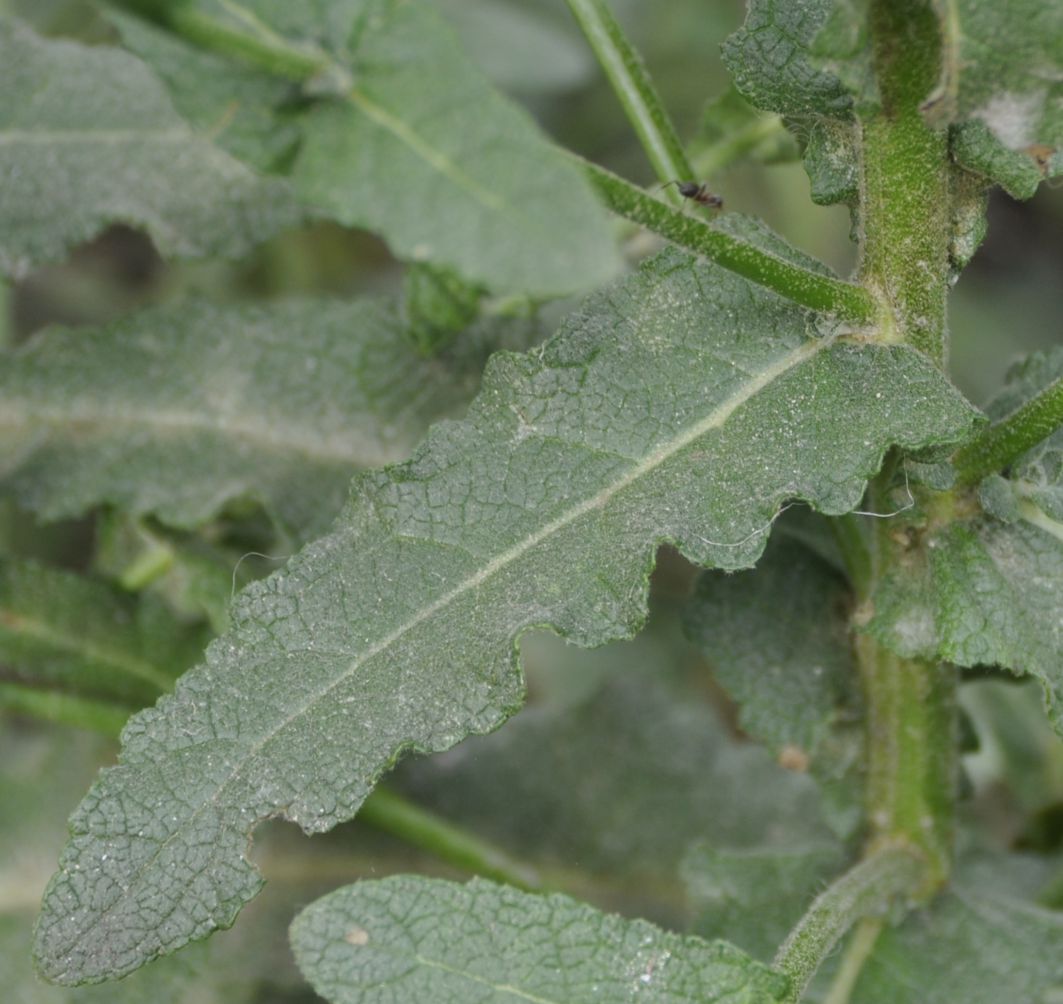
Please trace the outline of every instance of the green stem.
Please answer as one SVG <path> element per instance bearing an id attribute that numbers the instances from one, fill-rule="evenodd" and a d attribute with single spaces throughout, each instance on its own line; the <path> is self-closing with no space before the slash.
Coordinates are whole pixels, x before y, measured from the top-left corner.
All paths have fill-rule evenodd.
<path id="1" fill-rule="evenodd" d="M 1063 425 L 1063 376 L 1052 382 L 1034 397 L 1004 418 L 985 429 L 979 436 L 956 452 L 953 459 L 959 485 L 973 485 L 991 473 L 1003 470 L 1025 452 L 1045 439 Z"/>
<path id="2" fill-rule="evenodd" d="M 862 603 L 869 597 L 873 579 L 871 554 L 859 517 L 854 513 L 848 513 L 829 520 L 857 602 Z"/>
<path id="3" fill-rule="evenodd" d="M 868 916 L 884 912 L 895 899 L 908 896 L 920 883 L 923 876 L 923 864 L 910 851 L 896 847 L 884 847 L 866 857 L 838 879 L 819 895 L 777 952 L 772 966 L 790 977 L 790 991 L 785 1004 L 799 1001 L 823 961 L 854 923 Z"/>
<path id="4" fill-rule="evenodd" d="M 176 562 L 176 555 L 173 549 L 159 541 L 155 541 L 138 554 L 123 570 L 118 580 L 121 587 L 129 592 L 137 592 L 143 589 L 164 575 L 173 568 Z"/>
<path id="5" fill-rule="evenodd" d="M 694 174 L 682 144 L 654 88 L 647 71 L 639 55 L 626 38 L 604 0 L 567 0 L 569 8 L 579 24 L 620 101 L 660 181 L 664 183 L 672 181 L 694 180 Z"/>
<path id="6" fill-rule="evenodd" d="M 866 962 L 870 955 L 884 926 L 883 921 L 877 918 L 865 918 L 858 925 L 846 949 L 837 973 L 823 1004 L 849 1004 L 853 990 Z"/>
<path id="7" fill-rule="evenodd" d="M 387 789 L 376 788 L 359 809 L 358 819 L 395 836 L 414 846 L 427 850 L 446 862 L 479 875 L 529 891 L 541 889 L 541 881 L 533 869 L 511 858 L 501 850 Z"/>
<path id="8" fill-rule="evenodd" d="M 943 368 L 947 359 L 946 298 L 948 288 L 950 215 L 948 150 L 946 132 L 929 127 L 920 108 L 939 80 L 941 60 L 939 21 L 929 0 L 873 0 L 870 13 L 873 58 L 881 102 L 878 110 L 861 121 L 860 278 L 881 302 L 880 333 L 882 339 L 907 342 L 920 349 Z"/>
<path id="9" fill-rule="evenodd" d="M 822 273 L 811 271 L 710 225 L 697 217 L 676 210 L 660 199 L 614 174 L 573 154 L 573 158 L 582 166 L 587 177 L 610 209 L 666 238 L 799 304 L 834 314 L 846 320 L 860 324 L 869 322 L 875 315 L 874 302 L 865 290 L 858 286 Z"/>
<path id="10" fill-rule="evenodd" d="M 9 682 L 0 682 L 0 708 L 22 715 L 67 726 L 82 728 L 116 738 L 134 709 L 97 700 L 51 690 L 44 690 Z"/>
<path id="11" fill-rule="evenodd" d="M 902 657 L 880 645 L 870 634 L 857 634 L 855 645 L 864 693 L 866 713 L 867 759 L 865 793 L 869 818 L 869 850 L 884 846 L 904 845 L 918 850 L 926 862 L 925 882 L 919 893 L 923 899 L 938 889 L 948 877 L 952 855 L 957 768 L 956 749 L 956 672 L 948 665 Z"/>
<path id="12" fill-rule="evenodd" d="M 191 4 L 161 0 L 107 0 L 112 4 L 165 27 L 206 50 L 237 58 L 268 73 L 297 82 L 301 82 L 337 69 L 334 61 L 323 51 L 315 47 L 295 45 L 271 32 L 263 25 L 258 25 L 252 32 L 228 25 Z"/>

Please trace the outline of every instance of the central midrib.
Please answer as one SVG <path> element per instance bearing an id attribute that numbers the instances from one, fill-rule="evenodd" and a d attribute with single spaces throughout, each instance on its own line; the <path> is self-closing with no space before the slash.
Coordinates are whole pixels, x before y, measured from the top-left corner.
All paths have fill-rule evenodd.
<path id="1" fill-rule="evenodd" d="M 707 416 L 660 445 L 614 482 L 559 516 L 488 562 L 483 568 L 428 605 L 359 656 L 338 676 L 311 696 L 247 750 L 233 770 L 214 791 L 159 847 L 132 875 L 123 895 L 94 917 L 92 923 L 79 932 L 76 940 L 80 940 L 97 927 L 126 897 L 139 877 L 150 868 L 170 843 L 193 824 L 200 814 L 216 802 L 227 787 L 265 746 L 345 681 L 365 663 L 388 648 L 404 635 L 521 557 L 544 540 L 589 512 L 602 507 L 623 490 L 651 472 L 701 436 L 720 426 L 740 407 L 781 376 L 833 344 L 834 338 L 822 338 L 808 341 L 779 359 L 710 412 Z"/>

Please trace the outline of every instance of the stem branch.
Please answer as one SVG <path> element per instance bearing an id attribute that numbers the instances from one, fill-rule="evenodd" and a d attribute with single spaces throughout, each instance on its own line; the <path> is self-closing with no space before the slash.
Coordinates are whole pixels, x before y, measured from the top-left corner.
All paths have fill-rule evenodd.
<path id="1" fill-rule="evenodd" d="M 663 201 L 600 166 L 571 155 L 582 167 L 588 179 L 611 210 L 692 251 L 801 305 L 832 313 L 851 322 L 861 324 L 869 322 L 875 314 L 874 302 L 865 290 L 858 286 L 819 272 L 814 272 L 710 225 L 703 220 L 678 211 Z"/>
<path id="2" fill-rule="evenodd" d="M 1051 383 L 1031 399 L 1004 418 L 985 429 L 976 438 L 956 452 L 953 459 L 959 485 L 973 485 L 989 474 L 1003 470 L 1025 452 L 1063 426 L 1063 376 Z"/>
<path id="3" fill-rule="evenodd" d="M 617 95 L 660 181 L 666 183 L 675 180 L 694 180 L 694 174 L 683 147 L 640 57 L 623 33 L 604 0 L 567 0 L 568 5 Z"/>
<path id="4" fill-rule="evenodd" d="M 777 952 L 772 966 L 785 973 L 791 980 L 790 995 L 785 999 L 788 1004 L 799 1000 L 822 962 L 853 924 L 865 917 L 885 911 L 896 898 L 906 896 L 919 886 L 924 874 L 924 864 L 908 850 L 896 847 L 884 847 L 867 856 L 833 883 L 817 897 Z"/>
<path id="5" fill-rule="evenodd" d="M 366 799 L 358 813 L 358 819 L 395 836 L 414 846 L 427 850 L 448 863 L 494 880 L 506 883 L 527 891 L 535 891 L 541 888 L 539 876 L 532 868 L 511 858 L 503 851 L 389 790 L 377 787 Z"/>

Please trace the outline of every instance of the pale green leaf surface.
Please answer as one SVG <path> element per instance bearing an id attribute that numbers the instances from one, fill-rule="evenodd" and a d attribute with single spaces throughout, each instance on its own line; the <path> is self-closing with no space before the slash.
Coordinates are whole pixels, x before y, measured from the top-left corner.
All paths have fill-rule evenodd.
<path id="1" fill-rule="evenodd" d="M 1023 860 L 1000 857 L 959 870 L 951 886 L 926 909 L 910 915 L 901 926 L 882 932 L 855 988 L 852 1000 L 861 1004 L 998 1004 L 1005 1002 L 1052 1004 L 1063 997 L 1063 913 L 1042 909 L 1023 897 L 1020 889 L 1025 883 Z"/>
<path id="2" fill-rule="evenodd" d="M 1043 686 L 1049 714 L 1058 732 L 1063 730 L 1063 529 L 1060 479 L 1063 474 L 1063 435 L 1058 431 L 1014 462 L 1008 479 L 995 476 L 984 483 L 980 499 L 994 513 L 977 514 L 931 531 L 925 559 L 913 557 L 900 573 L 886 580 L 875 598 L 875 616 L 867 628 L 882 641 L 903 655 L 946 659 L 962 666 L 994 665 L 1037 678 Z M 1063 372 L 1063 351 L 1034 355 L 1010 371 L 1007 386 L 987 408 L 992 419 L 1004 417 Z"/>
<path id="3" fill-rule="evenodd" d="M 686 614 L 686 633 L 706 655 L 718 680 L 739 704 L 742 727 L 777 751 L 785 746 L 795 746 L 814 756 L 844 704 L 852 704 L 851 682 L 853 670 L 845 613 L 846 585 L 833 569 L 800 544 L 785 540 L 771 545 L 756 569 L 733 575 L 707 571 L 701 577 Z"/>
<path id="4" fill-rule="evenodd" d="M 46 330 L 11 355 L 0 372 L 0 489 L 49 520 L 78 514 L 106 502 L 136 515 L 149 513 L 172 525 L 191 528 L 211 518 L 230 500 L 256 500 L 301 540 L 324 531 L 341 507 L 353 472 L 406 457 L 432 419 L 459 411 L 475 389 L 475 369 L 424 358 L 407 338 L 397 310 L 381 301 L 292 300 L 263 306 L 219 307 L 195 300 L 154 309 L 97 329 Z"/>
<path id="5" fill-rule="evenodd" d="M 537 896 L 476 879 L 465 885 L 412 876 L 399 876 L 342 888 L 307 907 L 292 924 L 291 937 L 298 964 L 319 994 L 335 1004 L 497 1004 L 534 1001 L 538 1004 L 588 1004 L 599 1001 L 665 1004 L 766 1004 L 784 999 L 787 978 L 756 962 L 731 945 L 666 932 L 642 920 L 629 920 L 605 913 L 561 895 Z"/>
<path id="6" fill-rule="evenodd" d="M 253 20 L 290 43 L 310 42 L 330 52 L 332 75 L 354 81 L 334 94 L 312 94 L 293 112 L 290 88 L 247 68 L 185 48 L 186 57 L 172 41 L 154 39 L 142 26 L 126 33 L 131 43 L 158 68 L 175 92 L 175 101 L 203 128 L 218 127 L 219 142 L 261 166 L 278 157 L 263 108 L 272 108 L 289 138 L 299 135 L 290 174 L 295 188 L 313 207 L 343 223 L 379 231 L 399 258 L 445 265 L 496 290 L 553 294 L 589 288 L 614 274 L 619 264 L 607 219 L 577 167 L 548 143 L 528 116 L 492 88 L 461 51 L 447 24 L 423 2 L 359 0 L 335 8 L 255 2 L 219 5 L 202 0 L 203 10 L 242 26 Z"/>
<path id="7" fill-rule="evenodd" d="M 116 702 L 130 710 L 149 704 L 200 657 L 205 639 L 201 631 L 180 623 L 158 601 L 122 594 L 105 583 L 72 573 L 12 559 L 0 560 L 0 679 Z"/>
<path id="8" fill-rule="evenodd" d="M 708 938 L 723 937 L 757 958 L 768 962 L 819 892 L 844 869 L 845 855 L 838 844 L 827 841 L 808 843 L 791 834 L 789 840 L 772 844 L 755 842 L 741 847 L 723 847 L 701 841 L 691 847 L 682 862 L 682 876 L 696 914 L 690 930 L 700 936 Z"/>
<path id="9" fill-rule="evenodd" d="M 121 222 L 145 229 L 163 254 L 186 256 L 218 255 L 236 256 L 277 231 L 298 222 L 299 212 L 284 182 L 262 178 L 194 132 L 175 111 L 162 86 L 136 57 L 115 49 L 41 38 L 14 20 L 0 19 L 0 271 L 20 275 L 35 263 L 59 259 L 70 246 L 93 237 L 109 224 Z"/>
<path id="10" fill-rule="evenodd" d="M 493 730 L 520 705 L 523 689 L 516 648 L 521 632 L 545 625 L 582 646 L 632 635 L 644 619 L 646 580 L 657 544 L 669 540 L 694 562 L 738 568 L 755 561 L 782 500 L 800 496 L 828 513 L 852 510 L 890 443 L 919 447 L 964 436 L 976 414 L 927 359 L 911 349 L 817 337 L 811 315 L 720 270 L 670 250 L 627 280 L 591 298 L 552 341 L 527 355 L 496 354 L 466 421 L 439 425 L 407 464 L 355 478 L 351 500 L 329 534 L 305 548 L 285 570 L 247 588 L 233 607 L 233 630 L 210 646 L 205 665 L 183 676 L 174 694 L 129 722 L 120 766 L 105 773 L 72 818 L 72 838 L 45 902 L 37 946 L 41 968 L 53 980 L 71 982 L 117 976 L 230 922 L 261 881 L 244 856 L 249 832 L 266 817 L 284 816 L 312 833 L 352 816 L 375 781 L 405 750 L 442 751 L 471 733 Z"/>

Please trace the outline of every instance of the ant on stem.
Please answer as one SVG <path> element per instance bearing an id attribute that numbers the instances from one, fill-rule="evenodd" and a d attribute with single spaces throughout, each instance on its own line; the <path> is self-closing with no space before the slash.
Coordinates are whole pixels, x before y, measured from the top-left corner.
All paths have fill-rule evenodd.
<path id="1" fill-rule="evenodd" d="M 723 208 L 723 198 L 712 192 L 705 183 L 674 180 L 659 187 L 663 189 L 675 184 L 681 196 L 685 199 L 692 200 L 698 204 L 719 210 Z"/>

